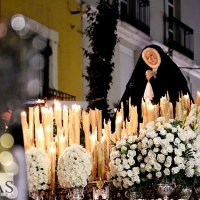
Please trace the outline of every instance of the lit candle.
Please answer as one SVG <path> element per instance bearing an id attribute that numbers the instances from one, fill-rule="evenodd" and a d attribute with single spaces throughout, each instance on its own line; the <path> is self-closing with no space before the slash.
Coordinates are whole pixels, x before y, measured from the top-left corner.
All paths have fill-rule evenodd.
<path id="1" fill-rule="evenodd" d="M 24 141 L 24 144 L 27 149 L 29 148 L 29 146 L 27 142 L 29 141 L 29 137 L 28 133 L 29 131 L 28 130 L 28 126 L 26 112 L 22 111 L 24 112 L 21 112 L 21 119 L 22 129 Z"/>
<path id="2" fill-rule="evenodd" d="M 97 167 L 98 165 L 98 178 L 101 179 L 102 179 L 102 171 L 103 157 L 103 150 L 102 146 L 100 142 L 97 142 L 97 146 L 98 156 L 98 161 L 97 159 L 98 163 Z"/>
<path id="3" fill-rule="evenodd" d="M 88 152 L 90 152 L 90 145 L 91 147 L 90 142 L 90 138 L 89 140 L 90 132 L 90 128 L 89 117 L 89 113 L 87 113 L 87 112 L 83 110 L 82 113 L 82 118 L 83 128 L 85 136 L 85 147 Z"/>
<path id="4" fill-rule="evenodd" d="M 154 111 L 154 107 L 149 100 L 149 103 L 147 107 L 148 118 L 148 122 L 154 121 L 155 120 Z"/>
<path id="5" fill-rule="evenodd" d="M 65 105 L 63 108 L 63 122 L 64 132 L 66 140 L 66 146 L 70 145 L 68 143 L 68 137 L 69 139 L 68 132 L 68 127 L 69 121 L 68 117 L 69 119 L 68 114 L 68 109 Z"/>
<path id="6" fill-rule="evenodd" d="M 30 139 L 29 137 L 31 145 L 31 146 L 34 145 L 34 124 L 33 117 L 34 119 L 33 107 L 29 107 L 29 127 Z"/>
<path id="7" fill-rule="evenodd" d="M 198 90 L 197 93 L 197 98 L 196 102 L 199 107 L 200 105 L 200 92 Z"/>
<path id="8" fill-rule="evenodd" d="M 54 117 L 53 109 L 51 106 L 48 110 L 49 116 L 49 122 L 50 130 L 50 134 L 51 142 L 53 139 L 53 135 L 54 137 L 53 132 L 54 126 L 53 128 L 54 121 L 53 123 Z"/>
<path id="9" fill-rule="evenodd" d="M 91 147 L 92 161 L 92 174 L 93 180 L 96 180 L 96 162 L 97 164 L 96 155 L 96 141 L 95 134 L 91 134 L 90 138 L 91 142 Z"/>
<path id="10" fill-rule="evenodd" d="M 120 139 L 121 141 L 121 127 L 122 119 L 122 115 L 119 115 L 116 119 L 116 134 L 118 142 Z"/>
<path id="11" fill-rule="evenodd" d="M 39 113 L 39 109 L 37 105 L 34 109 L 34 118 L 35 126 L 35 130 L 38 130 L 40 126 L 40 122 Z"/>
<path id="12" fill-rule="evenodd" d="M 56 161 L 56 149 L 55 142 L 51 142 L 50 144 L 50 148 L 51 162 L 51 189 L 52 191 L 55 190 L 55 175 Z"/>
<path id="13" fill-rule="evenodd" d="M 74 141 L 76 144 L 80 144 L 80 115 L 81 117 L 80 110 L 81 112 L 80 106 L 75 104 L 76 105 L 72 105 L 72 109 L 74 112 L 75 121 L 74 122 L 75 129 L 74 136 Z"/>
<path id="14" fill-rule="evenodd" d="M 103 137 L 101 139 L 102 153 L 102 167 L 101 178 L 104 180 L 106 177 L 106 171 L 105 167 L 107 167 L 105 165 L 106 161 L 107 149 L 107 145 L 104 131 L 103 133 Z"/>
<path id="15" fill-rule="evenodd" d="M 96 123 L 95 110 L 90 109 L 89 113 L 90 117 L 90 122 L 92 129 L 92 133 L 94 133 L 96 129 Z"/>
<path id="16" fill-rule="evenodd" d="M 97 140 L 100 141 L 101 141 L 102 133 L 102 111 L 96 108 L 95 109 L 95 114 L 97 125 L 97 134 L 98 132 L 97 136 Z"/>
<path id="17" fill-rule="evenodd" d="M 55 101 L 54 111 L 55 117 L 57 128 L 60 128 L 61 130 L 62 126 L 62 121 L 61 116 L 62 116 L 61 112 L 62 108 L 61 110 L 61 104 L 59 102 Z"/>

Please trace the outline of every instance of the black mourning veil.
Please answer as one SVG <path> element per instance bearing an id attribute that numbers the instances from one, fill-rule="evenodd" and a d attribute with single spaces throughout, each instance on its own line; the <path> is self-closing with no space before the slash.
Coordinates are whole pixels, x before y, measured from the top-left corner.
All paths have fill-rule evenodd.
<path id="1" fill-rule="evenodd" d="M 150 81 L 152 88 L 153 88 L 154 96 L 152 100 L 152 104 L 155 104 L 159 103 L 161 97 L 164 97 L 168 92 L 171 103 L 172 102 L 174 109 L 176 103 L 179 99 L 180 94 L 188 94 L 192 102 L 193 99 L 187 85 L 187 81 L 178 67 L 164 51 L 159 46 L 155 45 L 148 45 L 143 50 L 147 48 L 154 48 L 160 54 L 161 62 L 158 68 L 156 76 L 151 78 Z M 121 99 L 119 104 L 118 109 L 119 110 L 121 106 L 121 102 L 123 102 L 124 108 L 124 118 L 127 118 L 129 113 L 129 97 L 131 97 L 131 105 L 137 106 L 139 122 L 142 122 L 141 111 L 141 103 L 144 93 L 147 81 L 145 74 L 146 70 L 152 70 L 144 61 L 142 57 L 142 52 L 137 63 L 129 81 L 128 82 L 124 93 Z"/>

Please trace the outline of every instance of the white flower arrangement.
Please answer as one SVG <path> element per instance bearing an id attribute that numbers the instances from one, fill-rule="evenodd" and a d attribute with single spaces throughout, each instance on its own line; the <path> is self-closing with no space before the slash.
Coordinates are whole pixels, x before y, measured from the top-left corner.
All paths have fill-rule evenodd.
<path id="1" fill-rule="evenodd" d="M 172 180 L 179 172 L 186 173 L 187 164 L 189 160 L 191 153 L 191 149 L 187 138 L 184 130 L 176 120 L 171 120 L 167 123 L 164 123 L 164 119 L 165 118 L 161 117 L 157 119 L 155 125 L 153 121 L 146 125 L 145 129 L 141 130 L 138 139 L 138 149 L 142 158 L 140 161 L 140 168 L 141 174 L 144 179 L 155 180 L 164 178 Z"/>
<path id="2" fill-rule="evenodd" d="M 49 184 L 48 186 L 49 181 L 50 163 L 50 159 L 49 159 L 47 154 L 42 150 L 32 146 L 31 149 L 25 152 L 27 168 L 28 187 L 29 191 L 30 192 L 35 192 L 39 190 L 45 190 L 49 188 Z"/>
<path id="3" fill-rule="evenodd" d="M 191 113 L 182 121 L 172 119 L 166 124 L 163 117 L 159 117 L 156 121 L 147 123 L 144 129 L 140 130 L 138 137 L 136 136 L 125 136 L 121 141 L 117 141 L 112 150 L 110 158 L 108 177 L 112 179 L 115 187 L 119 187 L 128 188 L 134 186 L 140 186 L 146 183 L 151 183 L 156 180 L 175 181 L 182 187 L 185 187 L 189 183 L 183 179 L 187 178 L 191 178 L 196 175 L 200 175 L 200 152 L 199 148 L 200 138 L 199 132 L 200 126 L 199 118 L 200 120 L 199 112 L 193 111 L 198 108 L 192 106 Z"/>
<path id="4" fill-rule="evenodd" d="M 135 136 L 124 136 L 122 140 L 121 141 L 117 141 L 115 147 L 112 148 L 112 151 L 110 155 L 110 161 L 109 166 L 110 170 L 107 175 L 108 178 L 113 180 L 113 183 L 115 187 L 119 188 L 123 187 L 124 188 L 128 188 L 132 186 L 136 183 L 136 184 L 140 184 L 141 180 L 140 179 L 140 172 L 139 168 L 136 164 L 137 160 L 137 140 L 136 142 L 137 137 Z"/>
<path id="5" fill-rule="evenodd" d="M 90 153 L 86 152 L 86 149 L 82 147 L 83 146 L 77 144 L 73 144 L 72 146 L 66 148 L 62 155 L 60 156 L 58 160 L 57 173 L 60 186 L 64 188 L 83 187 L 87 186 L 87 181 L 89 176 L 91 173 L 92 166 L 91 161 L 91 157 Z"/>

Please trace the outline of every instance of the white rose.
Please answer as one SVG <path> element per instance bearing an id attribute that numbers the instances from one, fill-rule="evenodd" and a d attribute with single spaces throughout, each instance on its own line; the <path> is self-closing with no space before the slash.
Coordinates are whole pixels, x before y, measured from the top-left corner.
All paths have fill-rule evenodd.
<path id="1" fill-rule="evenodd" d="M 146 149 L 142 149 L 141 152 L 142 155 L 146 155 L 147 154 L 147 150 Z"/>
<path id="2" fill-rule="evenodd" d="M 174 140 L 174 134 L 170 133 L 167 133 L 166 135 L 166 139 L 167 139 L 171 142 L 175 141 Z"/>
<path id="3" fill-rule="evenodd" d="M 172 133 L 173 133 L 177 132 L 177 128 L 173 127 L 172 127 L 171 131 L 172 129 Z"/>
<path id="4" fill-rule="evenodd" d="M 119 141 L 121 145 L 121 146 L 125 146 L 126 144 L 126 140 L 125 139 L 121 139 L 123 140 Z"/>
<path id="5" fill-rule="evenodd" d="M 129 158 L 128 161 L 128 162 L 130 165 L 134 165 L 135 164 L 135 160 L 133 158 Z"/>
<path id="6" fill-rule="evenodd" d="M 186 176 L 189 177 L 193 177 L 194 175 L 194 169 L 193 169 L 189 167 L 189 169 L 188 167 L 185 171 Z"/>
<path id="7" fill-rule="evenodd" d="M 177 174 L 180 170 L 180 168 L 178 167 L 173 167 L 172 170 L 172 174 Z"/>
<path id="8" fill-rule="evenodd" d="M 165 123 L 164 126 L 165 128 L 170 129 L 172 128 L 172 125 L 169 123 Z"/>
<path id="9" fill-rule="evenodd" d="M 137 157 L 138 162 L 140 162 L 142 159 L 143 157 L 140 153 Z"/>
<path id="10" fill-rule="evenodd" d="M 153 177 L 151 173 L 149 173 L 148 175 L 147 173 L 147 178 L 149 179 L 153 179 L 151 178 Z"/>
<path id="11" fill-rule="evenodd" d="M 154 148 L 153 150 L 155 153 L 159 152 L 160 149 L 158 148 Z"/>
<path id="12" fill-rule="evenodd" d="M 121 159 L 117 158 L 115 160 L 115 164 L 117 165 L 121 164 Z"/>
<path id="13" fill-rule="evenodd" d="M 165 129 L 161 129 L 163 130 L 160 130 L 160 135 L 164 136 L 165 134 L 166 136 L 167 131 Z"/>
<path id="14" fill-rule="evenodd" d="M 184 158 L 179 156 L 175 156 L 174 160 L 175 164 L 180 165 L 178 164 L 184 163 Z"/>
<path id="15" fill-rule="evenodd" d="M 157 162 L 154 162 L 154 166 L 155 170 L 160 171 L 162 166 Z"/>
<path id="16" fill-rule="evenodd" d="M 154 159 L 150 159 L 149 162 L 150 165 L 154 165 L 155 161 Z"/>
<path id="17" fill-rule="evenodd" d="M 184 166 L 186 165 L 182 163 L 178 165 L 179 168 L 184 170 L 186 166 Z"/>
<path id="18" fill-rule="evenodd" d="M 166 159 L 167 162 L 171 162 L 172 161 L 172 157 L 171 156 L 167 156 Z"/>
<path id="19" fill-rule="evenodd" d="M 136 155 L 136 151 L 130 150 L 128 150 L 127 155 L 127 157 L 134 157 Z"/>
<path id="20" fill-rule="evenodd" d="M 168 155 L 167 147 L 162 146 L 164 147 L 161 149 L 161 153 L 165 155 Z"/>
<path id="21" fill-rule="evenodd" d="M 144 159 L 145 164 L 146 163 L 149 163 L 149 157 L 147 155 Z"/>
<path id="22" fill-rule="evenodd" d="M 157 148 L 158 147 L 161 145 L 161 138 L 159 137 L 157 137 L 153 139 L 154 144 Z"/>
<path id="23" fill-rule="evenodd" d="M 127 151 L 127 147 L 126 146 L 122 146 L 121 149 L 121 151 Z"/>
<path id="24" fill-rule="evenodd" d="M 130 165 L 128 163 L 124 165 L 125 170 L 126 169 L 130 169 Z"/>
<path id="25" fill-rule="evenodd" d="M 176 156 L 182 156 L 182 150 L 180 149 L 174 148 L 174 152 Z"/>
<path id="26" fill-rule="evenodd" d="M 156 172 L 156 177 L 159 178 L 163 175 L 162 174 L 161 172 Z"/>
<path id="27" fill-rule="evenodd" d="M 134 167 L 132 170 L 132 171 L 134 175 L 138 175 L 140 173 L 139 168 L 140 167 Z"/>
<path id="28" fill-rule="evenodd" d="M 166 148 L 168 153 L 172 153 L 173 151 L 173 146 L 171 145 L 167 145 L 167 147 Z"/>
<path id="29" fill-rule="evenodd" d="M 120 164 L 116 167 L 118 167 L 118 171 L 120 172 L 123 171 L 124 167 L 122 164 Z"/>
<path id="30" fill-rule="evenodd" d="M 149 164 L 145 164 L 147 165 L 145 167 L 146 171 L 151 172 L 152 168 L 153 167 Z"/>
<path id="31" fill-rule="evenodd" d="M 164 171 L 163 171 L 166 176 L 170 175 L 170 170 L 167 168 L 165 168 Z"/>
<path id="32" fill-rule="evenodd" d="M 182 149 L 180 150 L 184 152 L 186 149 L 185 144 L 182 143 L 177 146 L 179 147 L 177 148 Z"/>
<path id="33" fill-rule="evenodd" d="M 178 135 L 181 141 L 184 141 L 182 142 L 186 141 L 186 137 L 184 132 L 178 132 Z"/>
<path id="34" fill-rule="evenodd" d="M 132 177 L 133 175 L 132 171 L 130 170 L 128 170 L 127 173 L 128 177 Z"/>
<path id="35" fill-rule="evenodd" d="M 172 162 L 170 161 L 166 161 L 164 164 L 165 167 L 169 168 L 172 164 Z"/>
<path id="36" fill-rule="evenodd" d="M 186 165 L 191 168 L 194 168 L 195 164 L 195 160 L 193 159 L 189 159 L 191 160 L 187 161 Z"/>
<path id="37" fill-rule="evenodd" d="M 137 144 L 133 144 L 129 147 L 133 150 L 135 150 L 137 148 Z"/>
<path id="38" fill-rule="evenodd" d="M 146 165 L 144 163 L 140 163 L 140 168 L 143 169 L 144 169 Z"/>
<path id="39" fill-rule="evenodd" d="M 162 154 L 158 154 L 157 157 L 157 161 L 161 163 L 164 163 L 165 159 L 165 156 Z"/>
<path id="40" fill-rule="evenodd" d="M 177 145 L 179 145 L 181 141 L 180 140 L 179 138 L 175 138 L 174 144 L 175 143 Z"/>
<path id="41" fill-rule="evenodd" d="M 120 174 L 120 176 L 125 177 L 127 176 L 127 172 L 126 171 L 122 171 L 118 174 Z"/>
<path id="42" fill-rule="evenodd" d="M 153 145 L 154 144 L 152 139 L 149 139 L 148 144 L 148 148 L 151 148 Z"/>

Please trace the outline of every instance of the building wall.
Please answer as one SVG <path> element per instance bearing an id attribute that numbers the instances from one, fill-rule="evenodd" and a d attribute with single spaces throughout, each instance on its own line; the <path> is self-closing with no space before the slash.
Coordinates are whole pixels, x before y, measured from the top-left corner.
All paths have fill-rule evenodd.
<path id="1" fill-rule="evenodd" d="M 1 19 L 7 19 L 11 17 L 16 14 L 21 14 L 59 33 L 59 38 L 57 51 L 58 51 L 57 67 L 58 76 L 56 77 L 58 84 L 54 84 L 50 83 L 50 87 L 51 86 L 60 91 L 76 96 L 76 100 L 82 100 L 82 44 L 81 21 L 81 13 L 77 12 L 80 8 L 80 4 L 75 0 L 58 0 L 60 1 L 44 0 L 8 0 L 4 1 L 1 1 L 0 10 Z"/>
<path id="2" fill-rule="evenodd" d="M 116 45 L 115 51 L 115 55 L 113 59 L 115 63 L 115 68 L 113 74 L 113 83 L 109 92 L 108 97 L 109 102 L 111 109 L 119 102 L 125 89 L 125 87 L 138 60 L 139 56 L 141 52 L 144 47 L 150 44 L 156 44 L 160 46 L 164 51 L 168 51 L 168 47 L 164 45 L 164 23 L 163 19 L 165 8 L 165 0 L 155 0 L 150 2 L 150 36 L 149 36 L 138 30 L 134 27 L 122 21 L 119 21 L 117 29 L 117 34 L 120 39 L 120 43 Z M 176 51 L 173 52 L 173 61 L 180 67 L 183 74 L 188 82 L 188 86 L 190 89 L 194 99 L 196 98 L 197 91 L 200 91 L 199 84 L 200 86 L 200 70 L 197 69 L 195 70 L 189 68 L 199 68 L 199 61 L 198 54 L 200 46 L 200 40 L 199 27 L 193 25 L 194 23 L 198 24 L 198 20 L 200 16 L 197 11 L 198 7 L 194 9 L 195 11 L 193 14 L 193 9 L 196 5 L 189 6 L 190 2 L 183 0 L 180 7 L 180 20 L 184 23 L 190 27 L 194 29 L 195 48 L 194 49 L 196 59 L 192 60 L 180 53 Z M 120 46 L 128 52 L 132 52 L 132 56 L 125 54 L 120 51 Z M 83 46 L 87 48 L 88 42 L 86 37 L 84 35 L 83 42 Z M 85 16 L 83 16 L 83 28 L 87 27 Z M 87 87 L 84 87 L 82 92 L 87 93 Z M 197 2 L 198 5 L 200 2 L 196 0 L 192 0 L 192 3 Z M 91 3 L 91 0 L 86 0 L 85 3 Z M 187 19 L 188 12 L 191 20 Z M 91 4 L 95 7 L 96 4 Z M 83 58 L 84 63 L 86 58 Z"/>

